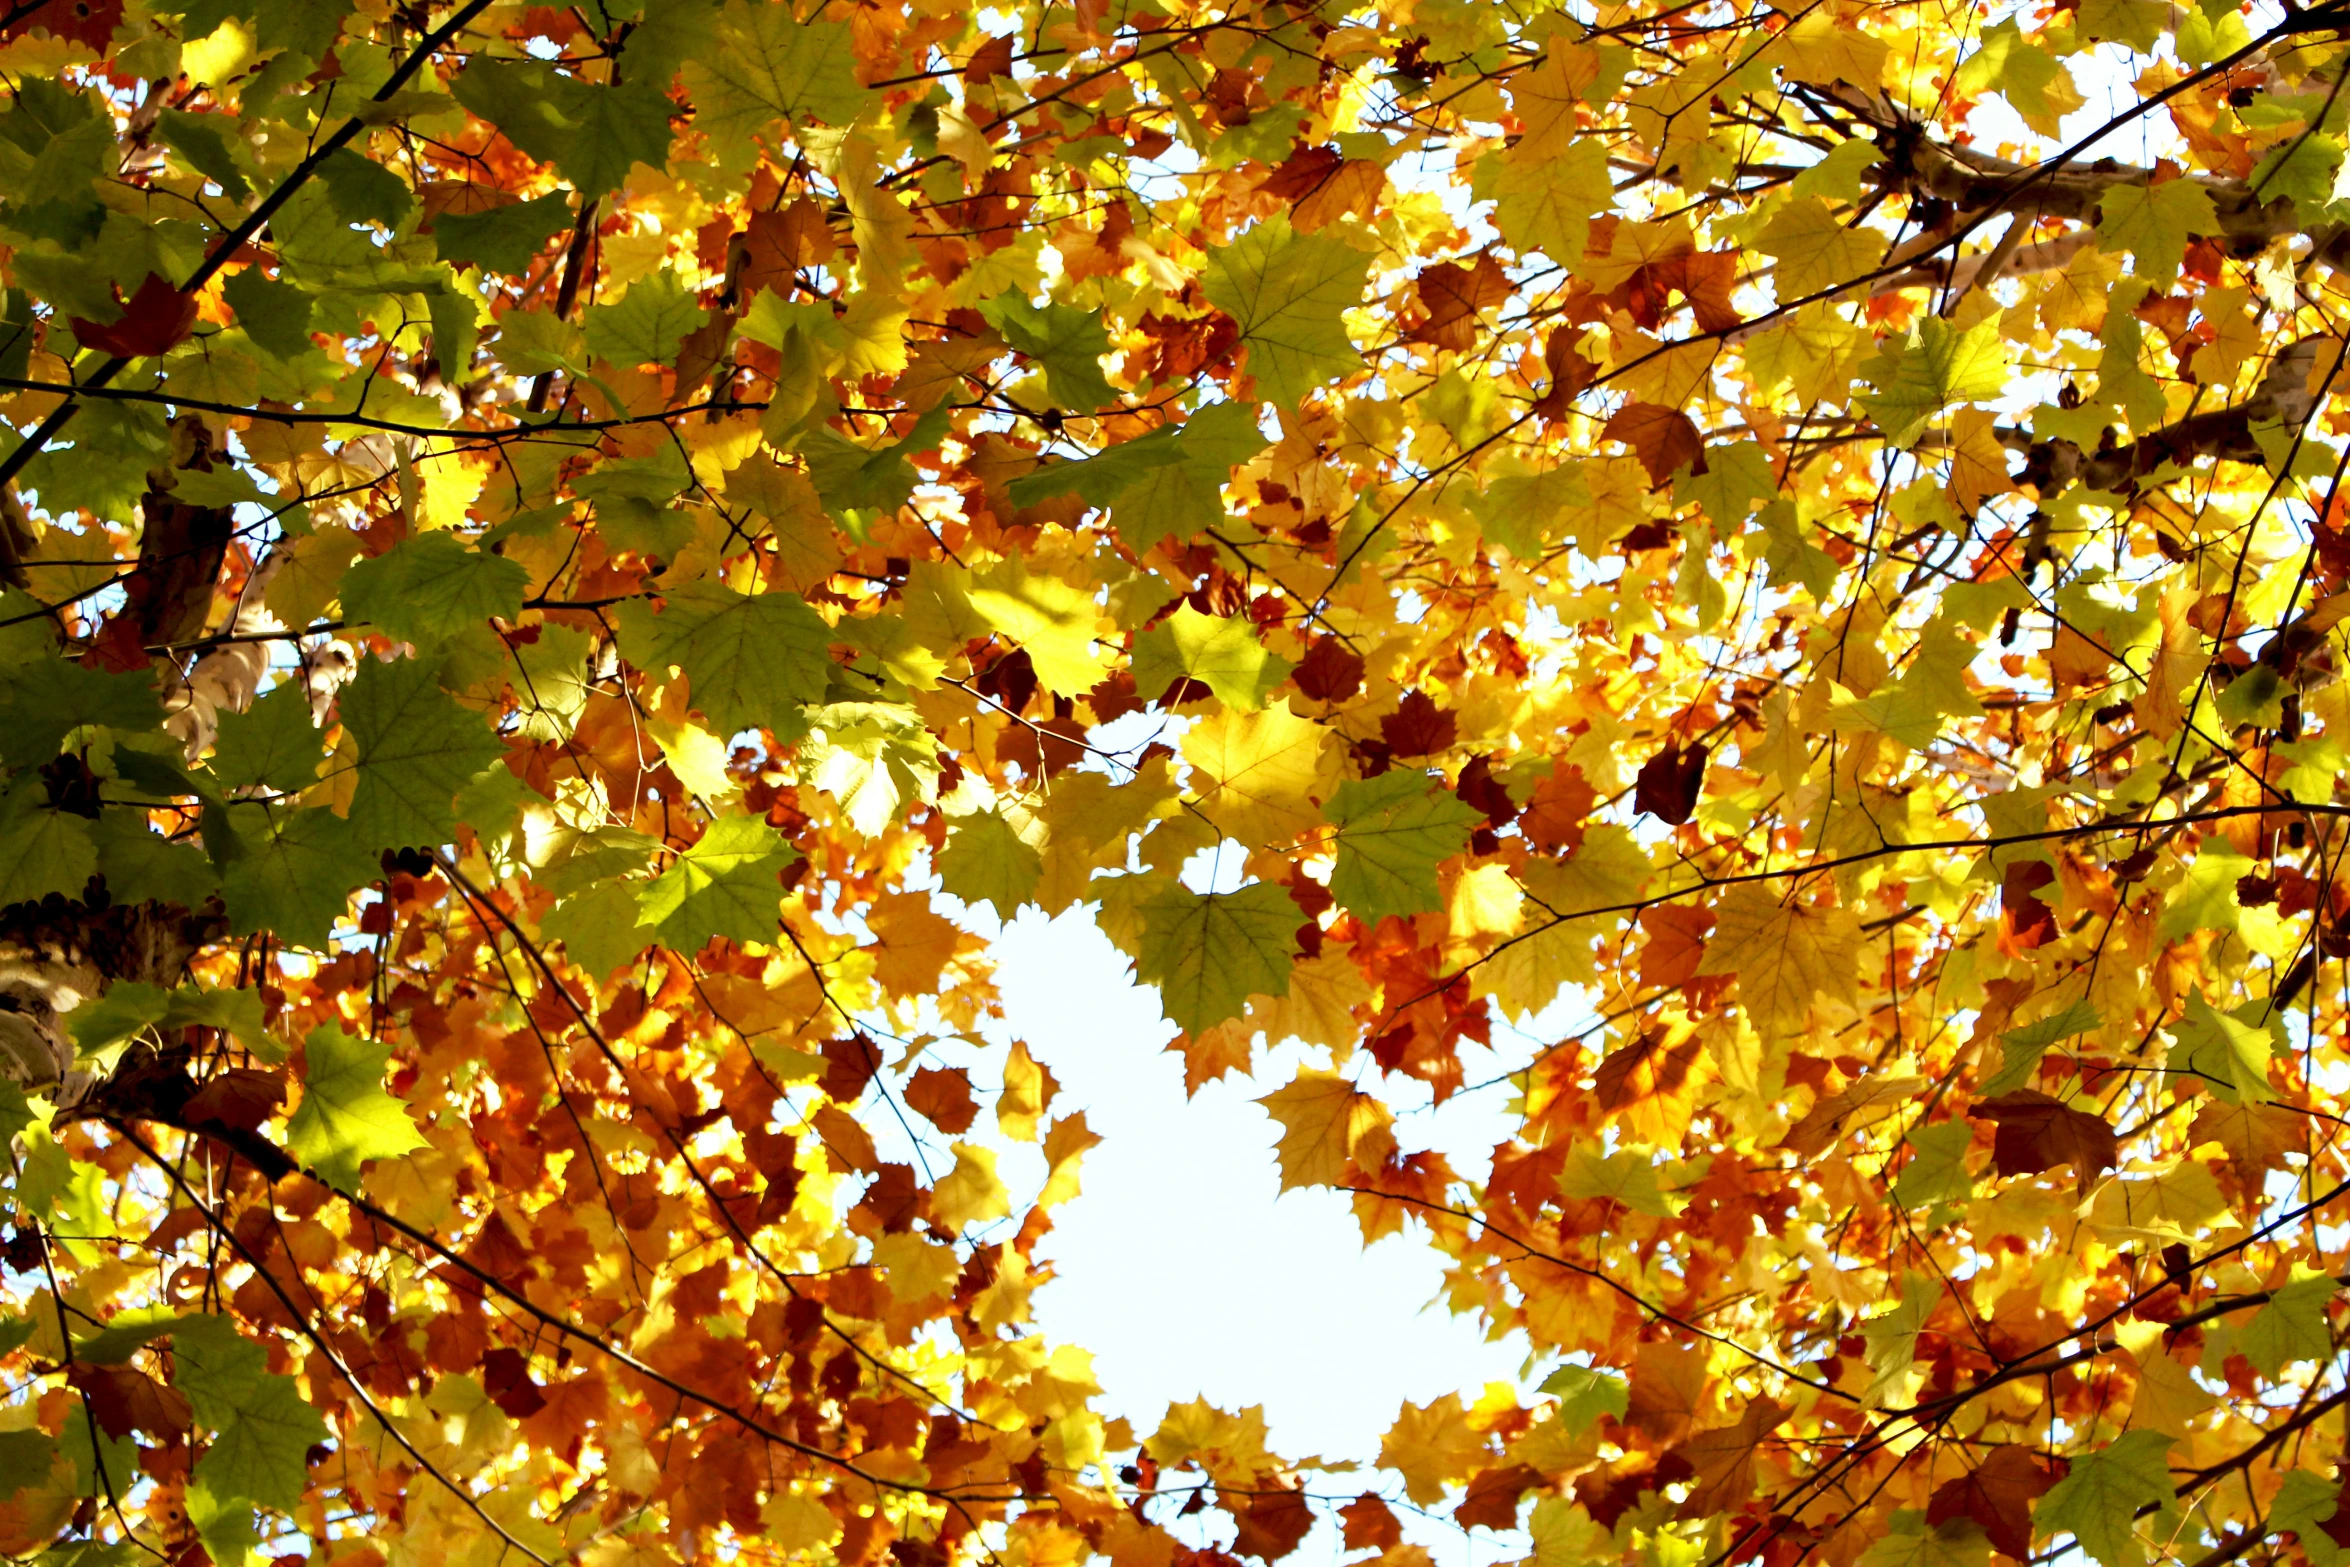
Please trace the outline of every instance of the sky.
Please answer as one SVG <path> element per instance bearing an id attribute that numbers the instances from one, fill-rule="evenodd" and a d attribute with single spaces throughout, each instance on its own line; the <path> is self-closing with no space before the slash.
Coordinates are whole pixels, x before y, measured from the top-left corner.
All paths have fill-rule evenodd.
<path id="1" fill-rule="evenodd" d="M 1103 1142 L 1084 1157 L 1081 1195 L 1056 1212 L 1056 1228 L 1039 1249 L 1059 1275 L 1033 1298 L 1034 1317 L 1051 1340 L 1089 1348 L 1106 1395 L 1097 1406 L 1148 1436 L 1170 1403 L 1202 1397 L 1225 1409 L 1262 1405 L 1276 1452 L 1369 1462 L 1399 1407 L 1521 1376 L 1525 1343 L 1486 1343 L 1482 1327 L 1443 1310 L 1438 1254 L 1414 1237 L 1397 1235 L 1365 1249 L 1346 1198 L 1330 1190 L 1278 1192 L 1274 1124 L 1253 1099 L 1284 1084 L 1306 1052 L 1293 1045 L 1260 1054 L 1255 1080 L 1222 1079 L 1186 1102 L 1180 1060 L 1163 1049 L 1174 1029 L 1161 1018 L 1155 991 L 1134 984 L 1126 961 L 1080 908 L 1051 921 L 1033 911 L 1004 929 L 994 944 L 1009 1036 L 1023 1039 L 1061 1083 L 1057 1112 L 1082 1108 Z M 1479 1176 L 1492 1146 L 1508 1133 L 1503 1091 L 1490 1089 L 1399 1121 L 1404 1147 L 1438 1146 Z M 1525 1547 L 1426 1521 L 1409 1530 L 1446 1567 L 1522 1556 Z M 1314 1567 L 1341 1554 L 1335 1530 L 1321 1530 L 1290 1561 Z"/>

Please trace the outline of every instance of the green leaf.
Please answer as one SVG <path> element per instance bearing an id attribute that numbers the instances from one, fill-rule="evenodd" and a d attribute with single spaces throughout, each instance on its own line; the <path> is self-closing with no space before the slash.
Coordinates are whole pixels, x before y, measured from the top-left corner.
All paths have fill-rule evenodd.
<path id="1" fill-rule="evenodd" d="M 223 861 L 221 883 L 232 934 L 243 935 L 266 930 L 293 947 L 324 947 L 354 888 L 376 876 L 376 858 L 350 823 L 326 809 L 231 807 L 216 827 L 208 827 L 208 840 L 217 835 L 216 861 Z"/>
<path id="2" fill-rule="evenodd" d="M 2184 1018 L 2170 1028 L 2176 1047 L 2167 1069 L 2174 1075 L 2198 1080 L 2214 1097 L 2230 1104 L 2271 1102 L 2276 1098 L 2267 1070 L 2280 1042 L 2277 1031 L 2282 1017 L 2268 998 L 2256 998 L 2227 1013 L 2214 1008 L 2198 991 L 2188 993 Z"/>
<path id="3" fill-rule="evenodd" d="M 529 585 L 529 571 L 518 562 L 471 547 L 450 532 L 437 530 L 408 537 L 381 555 L 356 561 L 344 576 L 339 593 L 348 618 L 380 628 L 395 639 L 426 648 L 495 617 L 515 620 Z"/>
<path id="4" fill-rule="evenodd" d="M 1963 331 L 1934 315 L 1922 319 L 1904 343 L 1886 345 L 1860 372 L 1877 390 L 1856 400 L 1884 432 L 1888 443 L 1904 449 L 1913 444 L 1933 417 L 1956 403 L 1997 398 L 2005 393 L 2010 363 L 1997 318 L 1987 319 Z"/>
<path id="5" fill-rule="evenodd" d="M 2271 1298 L 2236 1335 L 2235 1347 L 2265 1379 L 2274 1380 L 2286 1365 L 2305 1360 L 2321 1360 L 2330 1357 L 2334 1346 L 2328 1310 L 2340 1287 L 2334 1277 L 2294 1264 L 2292 1281 L 2273 1291 Z"/>
<path id="6" fill-rule="evenodd" d="M 138 1472 L 138 1445 L 128 1433 L 118 1438 L 109 1436 L 90 1420 L 87 1406 L 78 1400 L 69 1407 L 58 1444 L 75 1463 L 78 1495 L 100 1499 L 120 1498 L 128 1492 Z"/>
<path id="7" fill-rule="evenodd" d="M 637 162 L 661 169 L 669 155 L 671 102 L 659 85 L 649 81 L 614 86 L 585 83 L 543 62 L 477 60 L 449 83 L 451 94 L 471 112 L 497 126 L 514 145 L 539 161 L 553 163 L 585 198 L 596 199 L 620 187 Z"/>
<path id="8" fill-rule="evenodd" d="M 362 1165 L 372 1159 L 397 1157 L 426 1145 L 402 1102 L 381 1089 L 389 1046 L 352 1036 L 331 1023 L 314 1028 L 306 1037 L 302 1100 L 287 1122 L 286 1147 L 337 1190 L 356 1192 Z"/>
<path id="9" fill-rule="evenodd" d="M 979 311 L 1012 349 L 1029 358 L 1044 372 L 1046 396 L 1059 408 L 1085 414 L 1118 402 L 1118 395 L 1104 377 L 1098 360 L 1114 347 L 1097 312 L 1055 303 L 1038 307 L 1014 291 L 982 303 Z"/>
<path id="10" fill-rule="evenodd" d="M 503 275 L 523 272 L 551 238 L 573 226 L 572 198 L 561 192 L 552 192 L 542 197 L 473 214 L 441 213 L 431 225 L 439 257 L 459 266 L 477 266 Z"/>
<path id="11" fill-rule="evenodd" d="M 1197 679 L 1225 705 L 1252 712 L 1263 707 L 1270 692 L 1286 679 L 1294 665 L 1263 648 L 1253 624 L 1246 617 L 1210 618 L 1184 603 L 1171 617 L 1135 638 L 1132 667 L 1137 695 L 1154 700 L 1178 679 Z"/>
<path id="12" fill-rule="evenodd" d="M 328 1439 L 328 1429 L 316 1410 L 302 1400 L 294 1377 L 267 1372 L 267 1351 L 241 1336 L 231 1322 L 219 1316 L 195 1316 L 173 1331 L 174 1385 L 186 1396 L 195 1419 L 215 1435 L 192 1473 L 213 1501 L 250 1503 L 290 1511 L 298 1506 L 307 1483 L 307 1451 Z"/>
<path id="13" fill-rule="evenodd" d="M 21 1488 L 38 1484 L 49 1475 L 59 1451 L 59 1442 L 37 1428 L 0 1431 L 0 1478 L 0 1503 Z"/>
<path id="14" fill-rule="evenodd" d="M 171 839 L 151 826 L 144 810 L 108 808 L 90 828 L 97 851 L 99 872 L 105 879 L 110 900 L 116 903 L 152 902 L 198 910 L 220 889 L 220 876 L 209 859 L 194 843 Z"/>
<path id="15" fill-rule="evenodd" d="M 119 1365 L 127 1362 L 136 1351 L 156 1339 L 172 1332 L 187 1319 L 177 1312 L 163 1307 L 149 1306 L 120 1311 L 95 1333 L 74 1338 L 73 1359 L 100 1365 Z"/>
<path id="16" fill-rule="evenodd" d="M 1856 1567 L 1989 1567 L 1992 1553 L 1987 1535 L 1980 1524 L 1963 1515 L 1938 1526 L 1929 1525 L 1923 1512 L 1909 1508 L 1894 1512 L 1887 1521 L 1886 1532 L 1858 1556 Z"/>
<path id="17" fill-rule="evenodd" d="M 1999 1071 L 1976 1089 L 1979 1097 L 1997 1097 L 2028 1085 L 2045 1051 L 2062 1040 L 2100 1027 L 2102 1021 L 2097 1009 L 2086 1000 L 2076 1000 L 2061 1012 L 2001 1035 L 2003 1059 Z"/>
<path id="18" fill-rule="evenodd" d="M 29 775 L 19 780 L 0 803 L 0 907 L 40 899 L 52 893 L 78 899 L 97 868 L 97 852 L 87 819 L 49 807 L 42 779 Z"/>
<path id="19" fill-rule="evenodd" d="M 1406 916 L 1442 906 L 1436 872 L 1439 864 L 1465 847 L 1472 826 L 1482 815 L 1415 769 L 1398 768 L 1372 778 L 1345 782 L 1334 794 L 1323 814 L 1338 827 L 1338 854 L 1329 885 L 1332 895 L 1369 928 L 1390 914 Z"/>
<path id="20" fill-rule="evenodd" d="M 156 116 L 155 130 L 159 139 L 193 168 L 217 184 L 234 201 L 243 201 L 250 193 L 250 187 L 235 160 L 229 135 L 222 128 L 236 124 L 228 116 L 190 113 L 165 107 Z"/>
<path id="21" fill-rule="evenodd" d="M 134 1037 L 138 1032 L 163 1018 L 170 994 L 159 986 L 128 980 L 115 982 L 99 997 L 72 1010 L 66 1020 L 78 1052 L 85 1057 L 94 1057 Z"/>
<path id="22" fill-rule="evenodd" d="M 321 735 L 313 720 L 309 695 L 300 682 L 289 678 L 262 695 L 246 712 L 225 711 L 220 714 L 217 743 L 210 765 L 221 783 L 228 788 L 260 787 L 283 793 L 296 792 L 314 782 L 322 754 Z"/>
<path id="23" fill-rule="evenodd" d="M 1569 1434 L 1579 1434 L 1605 1415 L 1621 1420 L 1628 1410 L 1628 1387 L 1623 1378 L 1589 1367 L 1569 1365 L 1557 1369 L 1541 1385 L 1541 1391 L 1556 1395 L 1560 1400 L 1558 1418 Z"/>
<path id="24" fill-rule="evenodd" d="M 13 1139 L 33 1124 L 35 1118 L 29 1100 L 24 1091 L 12 1078 L 0 1077 L 0 1149 L 5 1149 Z M 29 1334 L 29 1324 L 16 1324 L 0 1319 L 0 1354 L 5 1354 L 16 1345 L 9 1338 L 22 1325 Z"/>
<path id="25" fill-rule="evenodd" d="M 2131 252 L 2133 274 L 2163 288 L 2177 277 L 2191 237 L 2218 232 L 2219 222 L 2211 194 L 2193 178 L 2177 178 L 2158 184 L 2116 184 L 2102 195 L 2097 235 L 2102 250 Z"/>
<path id="26" fill-rule="evenodd" d="M 1343 324 L 1343 312 L 1359 303 L 1371 258 L 1325 233 L 1294 234 L 1286 217 L 1258 223 L 1225 248 L 1211 251 L 1199 283 L 1208 300 L 1234 319 L 1249 353 L 1245 368 L 1256 381 L 1259 396 L 1286 407 L 1297 405 L 1310 390 L 1358 369 L 1362 361 Z"/>
<path id="27" fill-rule="evenodd" d="M 1064 494 L 1075 494 L 1093 506 L 1106 506 L 1156 470 L 1186 460 L 1182 426 L 1166 426 L 1138 438 L 1107 447 L 1095 455 L 1079 460 L 1053 463 L 1011 481 L 1006 489 L 1016 506 L 1026 506 Z"/>
<path id="28" fill-rule="evenodd" d="M 640 911 L 637 886 L 627 881 L 597 881 L 560 903 L 540 922 L 543 937 L 563 942 L 570 961 L 584 973 L 601 980 L 652 944 L 653 936 L 636 924 Z"/>
<path id="29" fill-rule="evenodd" d="M 663 943 L 682 952 L 697 952 L 715 935 L 740 942 L 772 943 L 776 939 L 781 891 L 777 878 L 798 857 L 787 842 L 761 818 L 727 814 L 716 819 L 699 839 L 638 894 L 637 926 L 654 928 Z"/>
<path id="30" fill-rule="evenodd" d="M 1132 905 L 1141 925 L 1136 966 L 1138 978 L 1159 988 L 1164 1016 L 1193 1034 L 1241 1014 L 1250 995 L 1285 996 L 1289 990 L 1296 933 L 1305 916 L 1280 884 L 1259 881 L 1229 893 L 1196 894 L 1169 878 L 1147 891 Z"/>
<path id="31" fill-rule="evenodd" d="M 84 726 L 100 726 L 134 732 L 157 729 L 163 717 L 150 672 L 111 673 L 87 669 L 60 656 L 38 658 L 16 669 L 0 685 L 0 759 L 17 765 L 42 763 L 54 758 L 69 732 Z"/>
<path id="32" fill-rule="evenodd" d="M 2133 1524 L 2138 1507 L 2172 1501 L 2176 1491 L 2166 1463 L 2173 1439 L 2157 1431 L 2142 1429 L 2126 1432 L 2108 1446 L 2073 1459 L 2069 1473 L 2038 1501 L 2031 1516 L 2035 1535 L 2041 1539 L 2070 1532 L 2085 1552 L 2103 1567 L 2143 1567 L 2146 1553 Z"/>
<path id="33" fill-rule="evenodd" d="M 683 339 L 708 321 L 708 314 L 700 305 L 695 293 L 674 270 L 664 270 L 636 280 L 617 303 L 592 307 L 584 316 L 585 343 L 591 354 L 620 368 L 672 363 Z"/>
<path id="34" fill-rule="evenodd" d="M 362 847 L 373 850 L 446 843 L 455 831 L 454 795 L 502 753 L 502 744 L 477 713 L 468 710 L 439 688 L 432 668 L 412 658 L 395 663 L 367 662 L 340 700 L 340 716 L 356 758 L 358 780 L 348 820 Z"/>
<path id="35" fill-rule="evenodd" d="M 667 593 L 664 608 L 656 615 L 639 600 L 623 605 L 618 614 L 623 645 L 634 665 L 660 680 L 671 667 L 687 676 L 692 701 L 722 738 L 761 727 L 787 732 L 796 726 L 801 706 L 822 700 L 831 673 L 830 628 L 799 596 L 782 591 L 746 596 L 715 582 L 692 583 Z"/>
<path id="36" fill-rule="evenodd" d="M 1915 1128 L 1903 1139 L 1913 1152 L 1893 1186 L 1893 1198 L 1905 1208 L 1964 1202 L 1973 1194 L 1973 1180 L 1967 1171 L 1966 1157 L 1972 1142 L 1972 1126 L 1968 1121 L 1956 1118 Z"/>
<path id="37" fill-rule="evenodd" d="M 223 285 L 223 293 L 248 337 L 258 346 L 281 359 L 291 359 L 315 347 L 310 336 L 314 299 L 306 290 L 282 280 L 265 277 L 257 266 L 247 266 L 229 277 Z"/>
<path id="38" fill-rule="evenodd" d="M 1221 491 L 1234 468 L 1249 461 L 1269 444 L 1258 425 L 1255 405 L 1224 401 L 1199 409 L 1179 428 L 1180 462 L 1154 465 L 1116 494 L 1112 502 L 1120 534 L 1138 552 L 1167 537 L 1187 538 L 1222 521 L 1225 514 Z"/>
<path id="39" fill-rule="evenodd" d="M 347 146 L 329 154 L 318 170 L 334 210 L 349 223 L 373 222 L 396 231 L 416 205 L 414 193 L 395 171 Z"/>
<path id="40" fill-rule="evenodd" d="M 2350 1562 L 2350 1548 L 2336 1542 L 2323 1525 L 2340 1520 L 2345 1484 L 2301 1469 L 2289 1470 L 2272 1506 L 2268 1521 L 2270 1531 L 2295 1533 L 2300 1549 L 2316 1567 L 2343 1567 Z"/>
<path id="41" fill-rule="evenodd" d="M 721 168 L 743 170 L 756 159 L 761 137 L 773 147 L 777 119 L 800 123 L 810 118 L 845 128 L 861 117 L 871 96 L 855 73 L 856 56 L 851 25 L 838 21 L 798 22 L 789 7 L 732 0 L 725 12 L 712 47 L 683 67 L 688 94 L 697 107 L 695 124 Z"/>
<path id="42" fill-rule="evenodd" d="M 1014 824 L 998 811 L 981 811 L 951 820 L 947 841 L 938 858 L 938 870 L 944 890 L 968 903 L 988 903 L 1000 921 L 1009 921 L 1017 910 L 1032 898 L 1043 873 L 1040 849 L 1023 838 Z"/>

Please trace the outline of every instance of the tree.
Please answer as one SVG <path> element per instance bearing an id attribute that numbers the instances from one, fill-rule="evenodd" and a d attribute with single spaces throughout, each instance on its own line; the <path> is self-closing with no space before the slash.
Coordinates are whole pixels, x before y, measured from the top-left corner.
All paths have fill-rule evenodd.
<path id="1" fill-rule="evenodd" d="M 1321 1514 L 1387 1567 L 1424 1563 L 1397 1510 L 1528 1535 L 1533 1561 L 1831 1562 L 2342 1560 L 2345 992 L 2345 293 L 2343 6 L 1501 5 L 877 4 L 24 0 L 0 14 L 0 420 L 0 1133 L 10 1139 L 0 1547 L 84 1564 L 760 1560 L 1196 1564 L 1289 1556 Z M 1325 1056 L 1268 1096 L 1283 1183 L 1347 1190 L 1366 1239 L 1409 1229 L 1449 1258 L 1448 1302 L 1537 1352 L 1519 1399 L 1405 1408 L 1372 1483 L 1269 1452 L 1256 1414 L 1189 1405 L 1151 1434 L 1102 1417 L 1085 1357 L 1028 1326 L 1038 1246 L 1096 1138 L 1022 1045 L 998 1045 L 981 906 L 1093 914 L 1160 997 L 1194 1090 L 1293 1036 Z M 1411 1142 L 1398 1102 L 1508 1092 L 1521 1127 L 1477 1182 Z M 1507 1077 L 1469 1084 L 1468 1045 L 1496 1050 Z"/>

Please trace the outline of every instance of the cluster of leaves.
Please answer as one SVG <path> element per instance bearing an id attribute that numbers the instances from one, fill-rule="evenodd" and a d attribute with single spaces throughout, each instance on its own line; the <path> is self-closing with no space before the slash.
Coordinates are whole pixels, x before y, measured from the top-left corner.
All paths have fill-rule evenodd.
<path id="1" fill-rule="evenodd" d="M 2342 878 L 2350 564 L 2343 7 L 2235 5 L 1304 0 L 802 1 L 24 0 L 0 13 L 0 1130 L 9 1141 L 0 1549 L 89 1563 L 780 1560 L 1196 1567 L 1292 1554 L 1322 1511 L 1379 1567 L 1426 1567 L 1399 1509 L 1529 1537 L 1535 1563 L 1860 1565 L 2350 1559 L 2342 1341 L 2350 887 Z M 1270 1451 L 1258 1412 L 1185 1405 L 1147 1436 L 1098 1414 L 1088 1358 L 1029 1327 L 1037 1250 L 1095 1138 L 1024 1046 L 1000 1044 L 977 910 L 1090 910 L 1160 998 L 1194 1090 L 1294 1038 L 1321 1060 L 1269 1095 L 1284 1184 L 1350 1191 L 1366 1240 L 1408 1229 L 1447 1258 L 1447 1304 L 1536 1350 L 1539 1384 L 1404 1409 L 1372 1489 Z M 1476 1179 L 1407 1141 L 1399 1108 L 1506 1092 L 1519 1128 Z"/>

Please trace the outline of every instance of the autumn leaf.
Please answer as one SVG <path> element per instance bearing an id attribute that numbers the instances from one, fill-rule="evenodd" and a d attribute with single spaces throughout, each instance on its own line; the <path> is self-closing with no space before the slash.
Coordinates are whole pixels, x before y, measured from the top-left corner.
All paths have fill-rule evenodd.
<path id="1" fill-rule="evenodd" d="M 286 1147 L 337 1189 L 357 1190 L 363 1165 L 373 1160 L 394 1158 L 425 1145 L 403 1103 L 381 1089 L 389 1048 L 354 1037 L 332 1024 L 318 1026 L 305 1038 L 301 1101 L 287 1121 Z"/>
<path id="2" fill-rule="evenodd" d="M 2010 1445 L 1996 1448 L 1971 1472 L 1943 1483 L 1933 1493 L 1926 1511 L 1926 1523 L 1937 1528 L 1955 1518 L 1969 1518 L 1979 1525 L 1996 1550 L 2021 1560 L 2031 1556 L 2033 1503 L 2057 1481 L 2025 1447 Z"/>
<path id="3" fill-rule="evenodd" d="M 1698 973 L 1738 975 L 1740 998 L 1766 1038 L 1799 1036 L 1815 1006 L 1823 1002 L 1849 1003 L 1854 993 L 1859 952 L 1858 925 L 1846 911 L 1781 902 L 1777 894 L 1759 885 L 1736 887 L 1716 905 L 1719 923 Z"/>
<path id="4" fill-rule="evenodd" d="M 1316 1185 L 1343 1186 L 1351 1162 L 1376 1167 L 1394 1147 L 1388 1110 L 1376 1098 L 1359 1092 L 1343 1075 L 1303 1068 L 1289 1085 L 1258 1100 L 1283 1129 L 1278 1145 L 1282 1190 Z"/>
<path id="5" fill-rule="evenodd" d="M 1370 257 L 1325 234 L 1295 234 L 1286 219 L 1274 218 L 1251 227 L 1234 242 L 1211 255 L 1201 281 L 1202 293 L 1239 324 L 1241 343 L 1249 349 L 1247 367 L 1262 396 L 1286 407 L 1296 404 L 1310 388 L 1332 376 L 1347 374 L 1360 361 L 1341 316 L 1359 302 Z"/>
<path id="6" fill-rule="evenodd" d="M 1997 1126 L 1993 1164 L 2001 1175 L 2038 1173 L 2061 1165 L 2072 1165 L 2083 1184 L 2118 1164 L 2114 1128 L 2102 1118 L 2033 1090 L 2025 1089 L 1977 1103 L 1968 1114 L 1993 1120 Z"/>

